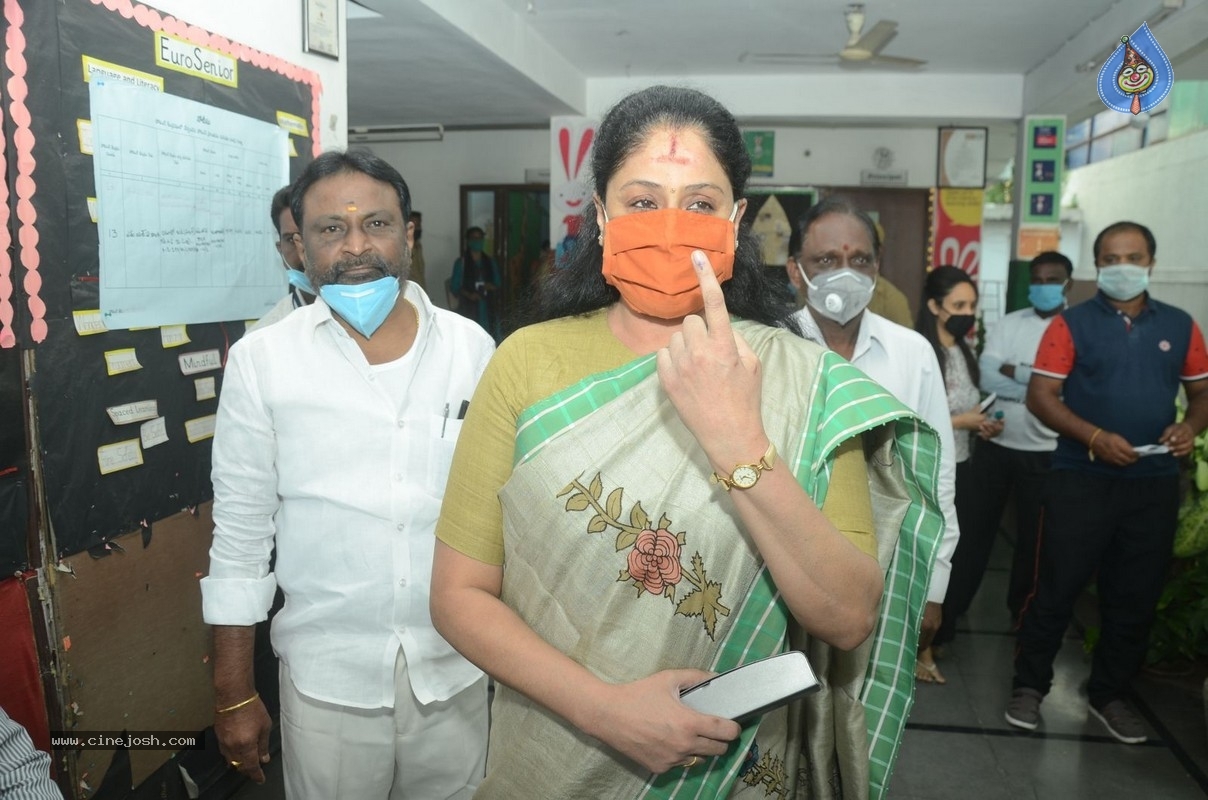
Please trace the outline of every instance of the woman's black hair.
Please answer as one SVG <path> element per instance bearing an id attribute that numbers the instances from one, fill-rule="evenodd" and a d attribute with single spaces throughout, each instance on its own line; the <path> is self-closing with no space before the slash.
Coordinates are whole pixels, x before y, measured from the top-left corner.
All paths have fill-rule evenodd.
<path id="1" fill-rule="evenodd" d="M 934 300 L 938 306 L 942 306 L 944 300 L 958 284 L 967 283 L 978 293 L 977 286 L 968 273 L 954 266 L 945 265 L 937 267 L 928 272 L 924 282 L 923 295 L 915 328 L 933 347 L 943 375 L 947 375 L 947 363 L 948 353 L 941 343 L 938 334 L 938 318 L 930 309 L 926 301 Z M 980 372 L 977 360 L 964 337 L 956 337 L 957 344 L 963 356 L 974 384 L 980 384 Z"/>
<path id="2" fill-rule="evenodd" d="M 595 134 L 592 157 L 592 174 L 597 193 L 603 200 L 610 178 L 656 129 L 694 130 L 704 138 L 730 180 L 735 202 L 744 196 L 752 165 L 739 128 L 732 114 L 714 98 L 692 89 L 660 85 L 638 91 L 622 99 L 605 115 Z M 602 250 L 597 241 L 600 234 L 594 204 L 587 204 L 564 268 L 554 270 L 540 286 L 534 305 L 527 310 L 525 324 L 593 312 L 618 302 L 620 292 L 605 282 L 602 272 Z M 722 286 L 729 312 L 741 318 L 798 331 L 769 277 L 765 273 L 759 247 L 746 225 L 740 227 L 732 278 Z"/>

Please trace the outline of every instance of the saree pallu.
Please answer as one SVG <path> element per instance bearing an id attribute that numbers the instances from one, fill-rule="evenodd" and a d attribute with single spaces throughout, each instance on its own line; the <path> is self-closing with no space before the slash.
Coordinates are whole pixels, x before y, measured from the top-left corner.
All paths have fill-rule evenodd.
<path id="1" fill-rule="evenodd" d="M 930 568 L 943 524 L 935 500 L 938 438 L 890 395 L 842 359 L 781 330 L 737 322 L 763 365 L 763 424 L 786 466 L 820 507 L 825 499 L 835 451 L 845 440 L 863 433 L 877 528 L 877 558 L 888 573 L 878 632 L 855 651 L 841 652 L 805 635 L 791 618 L 727 494 L 709 480 L 713 469 L 659 386 L 653 355 L 587 379 L 525 410 L 518 422 L 514 472 L 500 493 L 504 519 L 505 558 L 502 600 L 546 641 L 611 684 L 633 681 L 664 669 L 695 667 L 721 671 L 795 647 L 806 650 L 825 689 L 748 723 L 726 755 L 656 777 L 504 685 L 496 687 L 487 775 L 476 798 L 564 798 L 877 797 L 883 792 L 912 696 L 914 653 Z"/>

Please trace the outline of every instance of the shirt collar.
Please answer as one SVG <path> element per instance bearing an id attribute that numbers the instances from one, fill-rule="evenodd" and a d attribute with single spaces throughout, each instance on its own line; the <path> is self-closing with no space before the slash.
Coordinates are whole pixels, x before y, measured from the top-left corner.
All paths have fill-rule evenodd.
<path id="1" fill-rule="evenodd" d="M 1093 296 L 1092 301 L 1097 303 L 1103 310 L 1113 315 L 1124 313 L 1111 304 L 1110 299 L 1100 290 Z M 1141 317 L 1149 313 L 1156 313 L 1157 305 L 1147 290 L 1145 293 L 1145 303 L 1137 317 Z"/>
<path id="2" fill-rule="evenodd" d="M 879 331 L 879 327 L 875 321 L 881 319 L 866 308 L 859 319 L 859 327 L 853 354 L 853 362 L 869 349 L 870 341 L 875 341 L 884 348 Z M 828 349 L 832 349 L 826 341 L 815 319 L 808 306 L 803 306 L 795 315 L 805 337 L 812 342 Z"/>

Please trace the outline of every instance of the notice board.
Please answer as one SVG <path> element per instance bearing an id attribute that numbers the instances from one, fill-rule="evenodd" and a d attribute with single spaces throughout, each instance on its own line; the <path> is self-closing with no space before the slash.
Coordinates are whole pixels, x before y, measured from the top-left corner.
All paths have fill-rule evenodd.
<path id="1" fill-rule="evenodd" d="M 264 293 L 263 275 L 277 281 L 276 298 L 285 295 L 284 277 L 273 248 L 267 198 L 282 184 L 297 177 L 319 149 L 317 118 L 321 88 L 317 74 L 129 0 L 1 0 L 4 9 L 0 69 L 4 187 L 8 199 L 11 258 L 0 255 L 0 351 L 33 353 L 16 375 L 12 358 L 0 362 L 0 402 L 8 402 L 28 382 L 37 450 L 42 456 L 46 506 L 61 558 L 88 549 L 103 555 L 105 542 L 209 500 L 210 442 L 227 351 L 246 329 L 245 294 Z M 158 302 L 160 317 L 131 328 L 107 324 L 101 301 L 100 229 L 92 95 L 96 84 L 170 96 L 157 106 L 186 103 L 232 140 L 255 128 L 284 143 L 287 161 L 280 173 L 263 157 L 260 183 L 250 186 L 253 168 L 242 169 L 238 191 L 223 191 L 220 211 L 198 207 L 192 227 L 139 217 L 157 204 L 134 203 L 134 217 L 121 220 L 124 231 L 147 229 L 185 249 L 214 246 L 217 236 L 239 245 L 212 255 L 210 268 L 195 259 L 195 273 L 222 271 L 232 309 L 225 319 L 190 314 L 199 293 L 196 286 L 172 284 Z M 0 455 L 23 475 L 25 430 L 14 432 L 0 429 Z M 156 270 L 154 254 L 127 253 L 125 268 L 172 282 L 174 273 Z M 27 514 L 12 498 L 23 491 L 10 490 L 0 472 L 0 515 Z M 235 252 L 246 262 L 241 270 L 230 268 Z M 0 516 L 0 530 L 12 530 L 8 516 Z"/>

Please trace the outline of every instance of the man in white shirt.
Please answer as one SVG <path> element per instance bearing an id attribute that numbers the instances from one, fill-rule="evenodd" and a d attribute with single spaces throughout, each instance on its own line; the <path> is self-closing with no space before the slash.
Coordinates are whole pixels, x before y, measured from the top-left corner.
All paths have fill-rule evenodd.
<path id="1" fill-rule="evenodd" d="M 1029 265 L 1030 274 L 1029 297 L 1030 307 L 1009 313 L 989 327 L 980 361 L 982 391 L 997 393 L 995 408 L 1003 413 L 1004 430 L 996 439 L 979 441 L 972 457 L 973 513 L 979 522 L 973 528 L 984 536 L 976 555 L 971 554 L 972 569 L 956 578 L 949 592 L 963 598 L 966 609 L 979 587 L 1009 494 L 1014 490 L 1016 519 L 1015 544 L 1006 602 L 1013 618 L 1017 617 L 1034 585 L 1037 543 L 1044 481 L 1057 443 L 1057 433 L 1040 422 L 1027 408 L 1025 402 L 1034 359 L 1041 339 L 1052 320 L 1064 309 L 1073 271 L 1072 262 L 1060 252 L 1050 251 L 1037 255 Z"/>
<path id="2" fill-rule="evenodd" d="M 224 757 L 249 778 L 262 782 L 270 722 L 252 681 L 253 625 L 264 619 L 278 585 L 286 602 L 272 623 L 272 643 L 281 661 L 281 718 L 287 798 L 469 798 L 484 773 L 487 726 L 486 678 L 438 635 L 430 621 L 428 600 L 435 525 L 462 416 L 494 346 L 475 323 L 433 306 L 424 292 L 407 281 L 412 239 L 407 185 L 391 165 L 365 152 L 328 152 L 312 161 L 293 188 L 292 211 L 299 224 L 305 273 L 320 299 L 234 344 L 226 367 L 213 447 L 214 535 L 209 576 L 202 580 L 204 618 L 215 630 L 216 731 Z M 269 553 L 276 544 L 276 571 L 269 574 Z"/>
<path id="3" fill-rule="evenodd" d="M 276 192 L 271 202 L 270 215 L 278 237 L 275 245 L 290 284 L 290 289 L 286 296 L 256 322 L 247 328 L 248 332 L 264 327 L 278 321 L 295 309 L 314 302 L 314 294 L 303 288 L 306 282 L 298 279 L 304 275 L 301 255 L 296 241 L 299 236 L 298 229 L 289 206 L 291 186 L 285 186 Z"/>
<path id="4" fill-rule="evenodd" d="M 937 431 L 941 440 L 939 495 L 945 519 L 945 530 L 932 571 L 920 640 L 920 662 L 915 674 L 922 680 L 943 682 L 943 678 L 925 652 L 939 626 L 951 568 L 951 560 L 960 534 L 955 511 L 955 483 L 954 438 L 942 375 L 932 346 L 919 334 L 866 310 L 879 273 L 880 244 L 874 221 L 848 199 L 833 195 L 807 211 L 793 226 L 786 270 L 790 281 L 806 294 L 806 305 L 793 316 L 807 338 L 840 354 L 875 380 Z"/>

